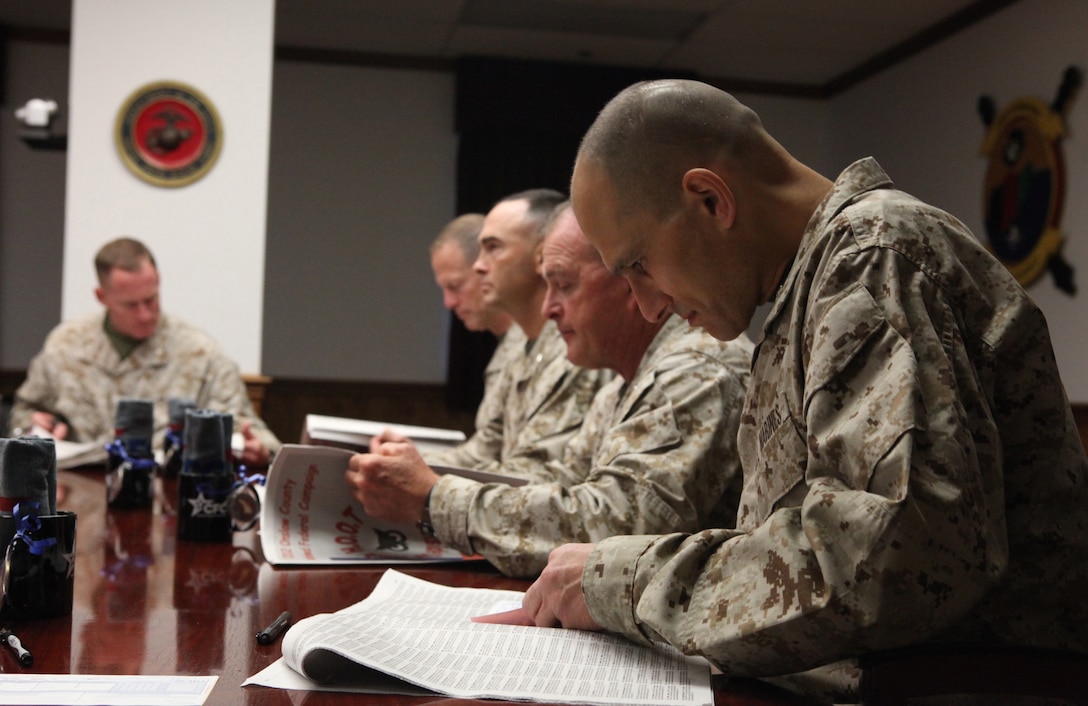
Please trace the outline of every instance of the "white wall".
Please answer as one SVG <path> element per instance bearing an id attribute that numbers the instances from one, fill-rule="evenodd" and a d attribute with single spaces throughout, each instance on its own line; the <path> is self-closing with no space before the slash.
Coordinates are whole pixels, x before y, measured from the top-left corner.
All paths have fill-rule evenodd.
<path id="1" fill-rule="evenodd" d="M 1049 105 L 1056 95 L 1066 66 L 1075 65 L 1088 73 L 1088 4 L 1079 0 L 1021 0 L 974 27 L 830 101 L 833 148 L 841 168 L 858 157 L 874 155 L 899 187 L 951 212 L 967 224 L 983 240 L 983 180 L 988 162 L 978 153 L 986 129 L 975 108 L 980 95 L 992 95 L 999 110 L 1016 97 L 1036 96 Z M 1066 165 L 1066 205 L 1061 223 L 1066 239 L 1063 257 L 1073 265 L 1079 291 L 1072 297 L 1057 289 L 1048 272 L 1027 290 L 1047 316 L 1060 369 L 1071 401 L 1088 403 L 1088 201 L 1083 197 L 1088 189 L 1088 94 L 1074 99 L 1067 114 L 1068 132 L 1062 144 Z"/>
<path id="2" fill-rule="evenodd" d="M 274 13 L 274 0 L 188 0 L 182 6 L 166 0 L 74 0 L 71 49 L 70 108 L 62 313 L 64 319 L 101 309 L 91 293 L 95 285 L 92 256 L 103 243 L 121 234 L 142 239 L 156 255 L 162 277 L 161 296 L 164 309 L 208 330 L 245 371 L 260 372 L 261 358 L 265 236 Z M 143 182 L 122 164 L 113 135 L 117 113 L 134 91 L 147 84 L 166 80 L 182 82 L 199 90 L 213 104 L 222 122 L 223 143 L 218 159 L 207 175 L 187 186 L 166 188 Z"/>

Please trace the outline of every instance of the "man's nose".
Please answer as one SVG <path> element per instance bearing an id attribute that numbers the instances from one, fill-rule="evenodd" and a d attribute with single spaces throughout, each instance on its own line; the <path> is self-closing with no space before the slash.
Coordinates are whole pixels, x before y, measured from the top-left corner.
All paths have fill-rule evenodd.
<path id="1" fill-rule="evenodd" d="M 651 322 L 657 322 L 662 320 L 670 314 L 672 309 L 672 299 L 659 289 L 643 280 L 628 280 L 640 310 L 645 319 Z"/>
<path id="2" fill-rule="evenodd" d="M 545 318 L 558 320 L 561 312 L 561 308 L 558 302 L 549 294 L 547 294 L 542 304 L 541 313 Z"/>

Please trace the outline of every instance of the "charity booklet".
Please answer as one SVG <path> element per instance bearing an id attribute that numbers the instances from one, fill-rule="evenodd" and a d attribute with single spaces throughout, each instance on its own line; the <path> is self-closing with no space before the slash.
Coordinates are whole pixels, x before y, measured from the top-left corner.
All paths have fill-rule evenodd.
<path id="1" fill-rule="evenodd" d="M 708 661 L 684 655 L 670 646 L 641 646 L 615 634 L 548 628 L 474 623 L 469 618 L 521 606 L 521 591 L 442 586 L 391 569 L 386 571 L 369 597 L 338 612 L 307 617 L 290 628 L 282 640 L 283 657 L 242 684 L 364 693 L 430 693 L 459 698 L 490 698 L 551 703 L 710 706 L 713 702 Z"/>
<path id="2" fill-rule="evenodd" d="M 457 430 L 399 424 L 322 415 L 308 414 L 305 419 L 301 437 L 302 444 L 339 446 L 360 451 L 368 451 L 370 439 L 386 429 L 391 429 L 410 438 L 421 453 L 425 455 L 429 452 L 444 450 L 466 441 L 465 433 Z"/>
<path id="3" fill-rule="evenodd" d="M 345 479 L 345 473 L 354 451 L 338 447 L 295 444 L 287 444 L 277 453 L 267 474 L 261 500 L 260 531 L 262 549 L 266 560 L 272 565 L 325 565 L 419 563 L 480 559 L 476 556 L 467 556 L 424 534 L 416 524 L 388 522 L 370 516 L 354 497 Z M 432 465 L 437 474 L 451 473 L 483 482 L 501 482 L 511 485 L 523 485 L 526 480 L 492 473 Z"/>

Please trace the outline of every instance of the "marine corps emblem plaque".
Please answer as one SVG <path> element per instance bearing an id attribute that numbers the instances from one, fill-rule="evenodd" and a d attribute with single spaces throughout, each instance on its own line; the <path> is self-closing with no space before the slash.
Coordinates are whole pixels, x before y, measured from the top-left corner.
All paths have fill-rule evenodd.
<path id="1" fill-rule="evenodd" d="M 219 117 L 210 101 L 195 88 L 176 82 L 159 82 L 140 87 L 123 104 L 116 119 L 115 136 L 118 151 L 125 166 L 141 179 L 159 186 L 178 187 L 190 184 L 204 176 L 215 163 L 222 145 L 223 135 Z"/>

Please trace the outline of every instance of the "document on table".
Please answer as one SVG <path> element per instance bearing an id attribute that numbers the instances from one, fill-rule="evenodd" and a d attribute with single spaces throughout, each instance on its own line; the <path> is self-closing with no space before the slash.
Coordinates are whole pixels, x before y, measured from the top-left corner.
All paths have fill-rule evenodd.
<path id="1" fill-rule="evenodd" d="M 521 592 L 487 589 L 446 587 L 388 569 L 369 598 L 335 613 L 308 617 L 290 628 L 283 640 L 283 659 L 243 682 L 247 685 L 384 693 L 420 693 L 407 690 L 422 688 L 445 696 L 607 705 L 708 706 L 713 702 L 708 662 L 700 658 L 685 656 L 670 647 L 644 647 L 614 635 L 571 630 L 474 623 L 469 618 L 508 609 L 511 601 L 520 604 Z"/>
<path id="2" fill-rule="evenodd" d="M 479 560 L 483 558 L 468 556 L 423 533 L 418 524 L 386 521 L 368 515 L 362 504 L 352 496 L 344 479 L 353 451 L 336 447 L 292 444 L 283 444 L 267 474 L 261 505 L 261 544 L 265 560 L 273 565 L 414 564 Z M 526 479 L 466 469 L 435 466 L 431 469 L 440 474 L 451 473 L 484 483 L 499 482 L 522 486 Z"/>
<path id="3" fill-rule="evenodd" d="M 39 705 L 72 706 L 90 704 L 98 706 L 145 706 L 151 704 L 166 706 L 202 706 L 218 680 L 218 676 L 180 676 L 41 674 L 0 674 L 0 705 Z"/>

